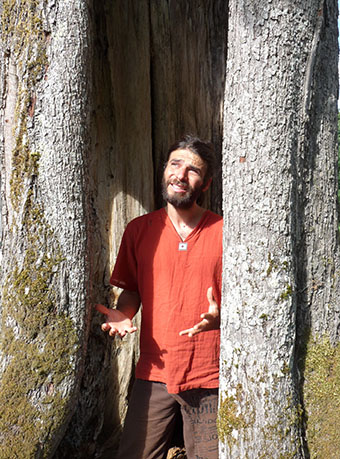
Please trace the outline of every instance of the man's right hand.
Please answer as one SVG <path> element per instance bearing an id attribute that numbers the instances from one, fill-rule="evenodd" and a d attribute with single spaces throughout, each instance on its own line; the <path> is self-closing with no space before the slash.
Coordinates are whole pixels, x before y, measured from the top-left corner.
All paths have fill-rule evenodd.
<path id="1" fill-rule="evenodd" d="M 96 304 L 96 310 L 102 313 L 106 316 L 106 322 L 103 323 L 101 327 L 104 332 L 108 332 L 110 336 L 114 337 L 116 335 L 120 336 L 122 339 L 127 333 L 131 334 L 137 331 L 137 327 L 133 326 L 132 322 L 127 316 L 117 309 L 110 309 L 101 304 Z"/>

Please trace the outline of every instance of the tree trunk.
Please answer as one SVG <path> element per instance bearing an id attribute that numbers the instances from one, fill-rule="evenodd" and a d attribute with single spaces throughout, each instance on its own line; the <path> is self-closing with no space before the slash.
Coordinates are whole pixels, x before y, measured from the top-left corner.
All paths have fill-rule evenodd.
<path id="1" fill-rule="evenodd" d="M 90 198 L 91 242 L 90 252 L 92 287 L 92 301 L 113 306 L 119 291 L 110 287 L 109 280 L 125 226 L 133 218 L 153 209 L 154 197 L 151 124 L 149 19 L 148 2 L 144 0 L 130 1 L 94 2 L 91 17 L 94 47 L 93 62 L 93 110 L 91 116 L 91 151 L 89 156 L 88 169 L 90 180 L 89 194 Z M 57 458 L 75 458 L 104 457 L 106 449 L 110 457 L 114 457 L 127 407 L 127 400 L 138 352 L 138 334 L 120 340 L 105 336 L 99 327 L 104 318 L 101 314 L 94 314 L 87 349 L 86 364 L 76 411 L 56 454 Z"/>
<path id="2" fill-rule="evenodd" d="M 231 0 L 229 5 L 228 54 L 226 80 L 223 163 L 224 217 L 224 273 L 221 350 L 221 399 L 218 423 L 221 441 L 220 457 L 336 457 L 339 450 L 339 438 L 333 421 L 339 417 L 338 388 L 340 375 L 338 370 L 339 350 L 339 254 L 337 234 L 337 98 L 337 6 L 335 0 L 285 1 L 263 3 Z"/>
<path id="3" fill-rule="evenodd" d="M 46 457 L 52 455 L 64 433 L 75 406 L 83 371 L 89 319 L 89 282 L 87 196 L 87 155 L 89 147 L 89 115 L 88 108 L 91 83 L 91 49 L 89 39 L 87 2 L 9 1 L 2 1 L 1 59 L 2 75 L 1 100 L 2 115 L 1 186 L 2 219 L 1 274 L 0 411 L 1 457 Z"/>

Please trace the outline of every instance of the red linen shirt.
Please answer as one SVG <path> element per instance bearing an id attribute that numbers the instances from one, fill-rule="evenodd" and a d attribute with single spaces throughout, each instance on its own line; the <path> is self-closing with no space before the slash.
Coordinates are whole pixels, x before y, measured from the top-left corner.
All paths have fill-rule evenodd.
<path id="1" fill-rule="evenodd" d="M 214 298 L 220 306 L 221 299 L 222 253 L 222 217 L 206 210 L 199 223 L 183 243 L 164 208 L 135 219 L 129 223 L 124 233 L 115 267 L 110 280 L 111 284 L 127 290 L 139 292 L 142 304 L 142 320 L 140 340 L 140 358 L 136 368 L 136 377 L 141 379 L 166 383 L 169 394 L 195 388 L 218 388 L 219 358 L 219 330 L 204 332 L 193 337 L 179 336 L 180 331 L 191 327 L 200 321 L 200 315 L 208 310 L 207 289 L 212 285 Z"/>

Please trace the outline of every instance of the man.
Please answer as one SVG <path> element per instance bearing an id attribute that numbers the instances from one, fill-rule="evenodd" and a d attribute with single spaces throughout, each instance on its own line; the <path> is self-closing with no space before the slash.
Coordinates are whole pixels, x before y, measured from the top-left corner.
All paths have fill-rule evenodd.
<path id="1" fill-rule="evenodd" d="M 114 270 L 111 277 L 111 283 L 123 289 L 115 310 L 97 304 L 97 309 L 106 315 L 106 321 L 101 328 L 110 335 L 122 337 L 137 330 L 131 321 L 142 303 L 142 320 L 140 340 L 140 358 L 136 368 L 136 379 L 132 393 L 119 452 L 119 459 L 165 458 L 172 435 L 176 413 L 180 410 L 182 415 L 185 447 L 188 458 L 212 459 L 218 457 L 218 443 L 216 425 L 218 393 L 219 334 L 222 262 L 222 218 L 198 205 L 197 200 L 209 188 L 212 179 L 214 156 L 212 145 L 192 136 L 186 136 L 170 148 L 163 178 L 163 196 L 166 202 L 166 207 L 135 219 L 129 223 L 125 231 Z"/>

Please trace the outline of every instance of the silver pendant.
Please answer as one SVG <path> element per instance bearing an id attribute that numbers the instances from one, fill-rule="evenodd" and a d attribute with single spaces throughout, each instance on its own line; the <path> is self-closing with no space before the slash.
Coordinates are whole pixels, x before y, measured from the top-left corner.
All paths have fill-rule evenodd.
<path id="1" fill-rule="evenodd" d="M 187 249 L 187 245 L 189 245 L 185 242 L 179 242 L 178 249 L 180 251 L 186 251 Z"/>

